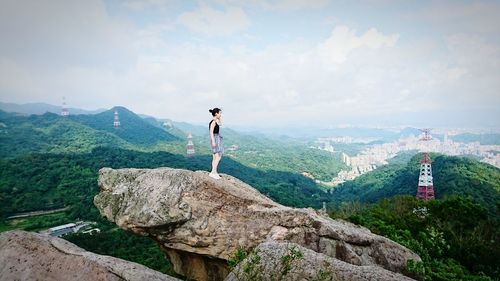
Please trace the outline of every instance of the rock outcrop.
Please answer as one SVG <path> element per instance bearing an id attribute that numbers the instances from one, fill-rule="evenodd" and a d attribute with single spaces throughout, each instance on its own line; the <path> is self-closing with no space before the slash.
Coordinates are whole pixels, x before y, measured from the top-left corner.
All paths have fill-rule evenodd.
<path id="1" fill-rule="evenodd" d="M 321 280 L 325 281 L 329 280 L 342 281 L 371 281 L 375 280 L 392 281 L 408 281 L 415 280 L 402 275 L 386 270 L 374 265 L 368 266 L 356 266 L 308 249 L 294 243 L 269 241 L 262 243 L 242 262 L 229 274 L 225 281 L 277 280 L 297 281 L 310 280 Z"/>
<path id="2" fill-rule="evenodd" d="M 223 280 L 229 273 L 226 261 L 240 248 L 251 249 L 266 241 L 285 241 L 292 242 L 311 250 L 356 266 L 376 266 L 394 272 L 403 272 L 407 261 L 411 259 L 419 261 L 419 257 L 408 249 L 390 240 L 372 233 L 367 229 L 344 221 L 334 220 L 320 215 L 312 209 L 291 208 L 275 203 L 250 186 L 233 177 L 224 174 L 221 180 L 211 179 L 206 172 L 166 168 L 150 169 L 116 169 L 102 168 L 99 173 L 98 183 L 101 191 L 93 200 L 101 214 L 120 227 L 151 238 L 156 241 L 169 256 L 176 272 L 197 280 Z"/>
<path id="3" fill-rule="evenodd" d="M 9 231 L 0 234 L 0 281 L 25 280 L 69 280 L 136 281 L 150 280 L 159 281 L 169 281 L 180 280 L 148 268 L 142 265 L 112 257 L 95 254 L 84 250 L 69 242 L 62 239 L 24 231 Z"/>

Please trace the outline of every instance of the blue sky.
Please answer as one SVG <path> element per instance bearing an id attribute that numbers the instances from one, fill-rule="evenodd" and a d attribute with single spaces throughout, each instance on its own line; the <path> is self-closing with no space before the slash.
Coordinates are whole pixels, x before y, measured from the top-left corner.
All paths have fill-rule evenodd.
<path id="1" fill-rule="evenodd" d="M 500 1 L 402 1 L 391 0 L 329 1 L 325 0 L 259 1 L 222 0 L 204 1 L 137 0 L 119 1 L 87 0 L 1 0 L 0 5 L 0 101 L 21 103 L 38 102 L 61 104 L 63 95 L 70 107 L 93 109 L 123 105 L 136 112 L 174 120 L 203 123 L 210 118 L 208 108 L 222 106 L 226 124 L 237 127 L 246 126 L 252 127 L 305 126 L 326 127 L 350 124 L 359 126 L 500 127 Z"/>

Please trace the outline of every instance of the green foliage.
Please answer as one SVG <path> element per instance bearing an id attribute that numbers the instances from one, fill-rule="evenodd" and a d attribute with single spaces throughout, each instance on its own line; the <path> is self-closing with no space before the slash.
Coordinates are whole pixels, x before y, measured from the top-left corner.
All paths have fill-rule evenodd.
<path id="1" fill-rule="evenodd" d="M 325 270 L 321 269 L 320 270 L 315 278 L 310 281 L 331 281 L 335 280 L 333 274 L 333 272 L 329 270 Z"/>
<path id="2" fill-rule="evenodd" d="M 118 108 L 123 125 L 119 128 L 112 127 L 114 111 L 110 110 L 96 115 L 80 115 L 64 117 L 51 113 L 40 115 L 32 115 L 28 117 L 6 114 L 0 115 L 0 122 L 6 126 L 0 128 L 0 157 L 14 157 L 36 152 L 45 153 L 87 153 L 97 147 L 117 147 L 142 151 L 151 151 L 160 149 L 166 146 L 173 147 L 172 142 L 178 148 L 185 147 L 184 142 L 180 143 L 178 138 L 163 129 L 152 125 L 138 116 L 124 108 Z"/>
<path id="3" fill-rule="evenodd" d="M 303 259 L 303 253 L 294 246 L 290 246 L 292 247 L 288 247 L 288 253 L 285 255 L 281 257 L 281 268 L 280 273 L 283 277 L 287 275 L 290 271 L 297 260 Z"/>
<path id="4" fill-rule="evenodd" d="M 107 148 L 98 148 L 87 154 L 32 154 L 12 159 L 0 160 L 0 164 L 3 168 L 0 172 L 0 216 L 5 217 L 20 212 L 58 208 L 67 206 L 71 206 L 70 217 L 84 219 L 94 219 L 100 215 L 93 206 L 93 197 L 98 193 L 97 180 L 98 170 L 103 167 L 122 168 L 126 167 L 147 168 L 153 168 L 166 166 L 194 170 L 208 170 L 211 159 L 207 156 L 200 156 L 191 158 L 164 152 L 146 153 L 126 150 Z M 255 170 L 242 165 L 229 157 L 220 163 L 220 171 L 230 174 L 248 183 L 278 202 L 286 205 L 298 207 L 320 207 L 323 201 L 329 202 L 329 195 L 318 188 L 313 181 L 300 175 L 284 172 Z"/>
<path id="5" fill-rule="evenodd" d="M 418 152 L 417 150 L 410 150 L 408 151 L 403 151 L 399 152 L 396 156 L 390 159 L 388 159 L 388 163 L 394 165 L 405 165 L 407 164 L 414 159 L 415 155 L 419 153 Z"/>
<path id="6" fill-rule="evenodd" d="M 179 139 L 166 131 L 154 125 L 138 116 L 134 113 L 123 107 L 114 107 L 113 109 L 94 115 L 81 115 L 71 116 L 69 117 L 78 122 L 100 131 L 106 131 L 113 134 L 130 143 L 136 145 L 153 145 L 160 141 L 173 141 Z M 117 128 L 113 128 L 114 112 L 118 112 L 121 125 Z"/>
<path id="7" fill-rule="evenodd" d="M 434 190 L 437 198 L 440 199 L 457 194 L 471 197 L 476 201 L 487 208 L 491 215 L 497 216 L 497 207 L 500 202 L 500 169 L 468 158 L 431 154 L 433 173 Z M 337 203 L 345 201 L 377 202 L 378 200 L 396 195 L 415 195 L 418 181 L 421 154 L 416 154 L 409 162 L 397 161 L 395 163 L 379 167 L 375 171 L 362 175 L 354 180 L 341 184 L 332 192 Z"/>
<path id="8" fill-rule="evenodd" d="M 365 226 L 375 233 L 385 236 L 411 249 L 422 258 L 423 263 L 408 261 L 407 268 L 414 276 L 427 280 L 491 280 L 497 276 L 500 271 L 498 260 L 500 260 L 500 228 L 497 220 L 489 216 L 486 209 L 469 197 L 457 196 L 448 197 L 443 200 L 432 200 L 427 202 L 416 199 L 412 196 L 398 196 L 384 199 L 373 205 L 349 204 L 343 204 L 331 215 L 335 218 L 342 218 L 361 225 Z"/>
<path id="9" fill-rule="evenodd" d="M 238 145 L 238 149 L 234 151 L 226 150 L 226 155 L 248 167 L 264 171 L 273 171 L 288 172 L 298 174 L 304 172 L 308 172 L 316 179 L 326 181 L 330 181 L 342 169 L 346 167 L 343 163 L 339 153 L 333 153 L 308 147 L 306 143 L 299 143 L 291 141 L 284 142 L 251 135 L 241 134 L 229 129 L 226 129 L 221 132 L 224 136 L 224 141 L 227 148 L 234 144 Z M 202 147 L 199 151 L 208 153 L 208 135 L 196 138 L 197 147 Z"/>
<path id="10" fill-rule="evenodd" d="M 266 280 L 264 274 L 263 266 L 261 263 L 261 258 L 259 254 L 259 250 L 255 249 L 249 252 L 242 248 L 239 248 L 228 261 L 229 266 L 235 275 L 237 280 L 242 280 L 262 281 Z M 291 246 L 287 246 L 286 254 L 280 257 L 280 261 L 279 266 L 269 273 L 271 281 L 276 281 L 287 280 L 286 275 L 295 267 L 298 260 L 303 259 L 304 254 L 293 245 Z M 325 275 L 327 273 L 321 273 L 321 276 Z M 244 260 L 246 261 L 242 264 L 239 264 Z"/>
<path id="11" fill-rule="evenodd" d="M 53 213 L 55 214 L 50 214 L 30 217 L 13 219 L 10 220 L 0 221 L 0 232 L 18 229 L 29 231 L 37 231 L 44 230 L 57 225 L 65 224 L 71 222 L 65 213 Z"/>
<path id="12" fill-rule="evenodd" d="M 335 151 L 341 151 L 352 157 L 358 154 L 362 151 L 368 147 L 368 145 L 367 144 L 359 143 L 352 143 L 348 144 L 340 143 L 335 143 L 337 144 L 333 144 Z"/>
<path id="13" fill-rule="evenodd" d="M 98 254 L 107 255 L 142 264 L 150 268 L 172 276 L 176 276 L 172 265 L 165 255 L 155 243 L 146 237 L 137 236 L 116 227 L 107 222 L 101 221 L 98 226 L 102 231 L 91 235 L 82 233 L 69 234 L 62 237 L 84 249 Z"/>
<path id="14" fill-rule="evenodd" d="M 228 259 L 228 264 L 232 272 L 234 273 L 237 280 L 241 280 L 245 276 L 244 280 L 260 280 L 264 281 L 260 265 L 261 258 L 258 253 L 259 253 L 258 249 L 255 249 L 249 252 L 243 248 L 239 247 L 235 253 Z M 238 267 L 242 261 L 246 259 L 246 262 L 242 266 Z"/>
<path id="15" fill-rule="evenodd" d="M 261 258 L 258 253 L 260 252 L 257 250 L 253 250 L 248 256 L 248 262 L 243 265 L 243 273 L 247 276 L 248 280 L 263 280 L 262 273 L 260 269 L 260 264 Z"/>
<path id="16" fill-rule="evenodd" d="M 228 264 L 231 270 L 235 268 L 238 264 L 246 258 L 248 257 L 248 253 L 244 248 L 240 247 L 239 246 L 237 250 L 228 260 Z"/>

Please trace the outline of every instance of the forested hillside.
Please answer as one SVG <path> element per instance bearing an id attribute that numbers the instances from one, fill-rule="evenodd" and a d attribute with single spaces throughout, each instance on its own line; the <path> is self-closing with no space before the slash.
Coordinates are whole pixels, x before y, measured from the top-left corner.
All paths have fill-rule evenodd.
<path id="1" fill-rule="evenodd" d="M 13 157 L 30 153 L 81 153 L 88 152 L 97 147 L 115 147 L 138 150 L 152 150 L 151 146 L 160 144 L 172 146 L 173 144 L 179 147 L 185 144 L 179 143 L 180 139 L 160 128 L 154 126 L 124 108 L 116 108 L 120 113 L 121 126 L 117 128 L 113 127 L 114 110 L 110 110 L 94 115 L 81 115 L 64 117 L 51 113 L 40 115 L 20 116 L 11 113 L 1 112 L 0 117 L 0 145 L 0 157 Z"/>
<path id="2" fill-rule="evenodd" d="M 201 156 L 189 158 L 179 155 L 163 152 L 148 153 L 112 148 L 98 148 L 89 153 L 68 155 L 64 154 L 32 154 L 12 159 L 1 160 L 0 164 L 3 168 L 0 172 L 0 209 L 3 217 L 13 213 L 30 211 L 55 207 L 70 206 L 71 218 L 93 218 L 96 210 L 92 202 L 93 196 L 98 193 L 97 182 L 97 171 L 103 167 L 121 168 L 128 167 L 145 168 L 166 167 L 181 168 L 193 170 L 209 170 L 210 156 Z M 220 171 L 236 177 L 248 183 L 273 199 L 285 205 L 300 207 L 305 207 L 309 206 L 319 208 L 323 201 L 330 201 L 328 194 L 319 189 L 313 181 L 299 174 L 276 171 L 267 171 L 257 170 L 243 165 L 231 159 L 225 159 L 220 165 Z"/>
<path id="3" fill-rule="evenodd" d="M 494 213 L 500 203 L 500 169 L 484 163 L 469 158 L 431 154 L 433 173 L 433 179 L 436 198 L 441 199 L 453 195 L 469 196 L 493 213 Z M 379 167 L 374 171 L 361 176 L 352 181 L 346 182 L 340 185 L 334 190 L 333 194 L 335 202 L 350 201 L 375 202 L 383 198 L 391 197 L 395 195 L 415 195 L 418 181 L 421 154 L 416 154 L 408 163 L 400 162 Z"/>
<path id="4" fill-rule="evenodd" d="M 110 110 L 94 115 L 85 115 L 69 116 L 74 120 L 97 130 L 110 132 L 133 144 L 142 146 L 153 145 L 161 141 L 173 141 L 179 139 L 166 131 L 151 124 L 134 113 L 123 107 L 115 107 Z M 118 114 L 121 125 L 117 128 L 113 127 L 114 114 L 115 110 Z"/>
<path id="5" fill-rule="evenodd" d="M 498 276 L 498 268 L 495 264 L 499 251 L 498 247 L 500 176 L 499 169 L 472 159 L 432 154 L 435 192 L 438 200 L 427 202 L 418 201 L 413 198 L 416 191 L 421 154 L 411 151 L 399 155 L 388 164 L 339 186 L 330 195 L 315 183 L 314 179 L 329 180 L 345 167 L 338 152 L 333 153 L 313 148 L 312 141 L 286 138 L 270 139 L 258 134 L 248 135 L 223 127 L 226 154 L 219 166 L 219 171 L 239 178 L 275 201 L 288 206 L 320 208 L 325 201 L 334 215 L 365 226 L 410 248 L 422 256 L 424 263 L 408 265 L 417 278 L 428 280 L 491 280 Z M 118 107 L 98 114 L 63 117 L 50 113 L 29 116 L 0 112 L 0 231 L 18 228 L 35 231 L 81 219 L 97 222 L 102 232 L 93 236 L 77 234 L 66 238 L 91 251 L 124 258 L 141 263 L 169 274 L 173 272 L 170 263 L 164 259 L 161 252 L 151 241 L 120 230 L 102 219 L 93 204 L 93 197 L 98 193 L 97 180 L 98 170 L 103 167 L 122 168 L 144 168 L 167 167 L 206 171 L 210 168 L 211 154 L 208 148 L 208 130 L 185 123 L 169 122 L 167 126 L 162 121 L 149 117 L 143 118 L 124 108 Z M 65 207 L 63 212 L 24 219 L 6 220 L 8 216 L 29 211 L 50 210 Z M 195 157 L 185 157 L 187 132 L 175 125 L 194 130 Z M 335 149 L 354 154 L 367 146 L 367 144 L 337 144 Z M 115 109 L 119 113 L 121 124 L 119 128 L 112 127 Z M 404 133 L 412 133 L 415 129 L 406 129 Z M 410 197 L 393 197 L 396 195 L 410 195 Z"/>
<path id="6" fill-rule="evenodd" d="M 413 196 L 397 196 L 383 199 L 375 204 L 345 203 L 340 206 L 330 215 L 334 218 L 341 218 L 366 227 L 375 233 L 385 236 L 407 247 L 417 253 L 422 259 L 423 263 L 408 263 L 408 270 L 414 273 L 414 277 L 421 280 L 477 280 L 499 280 L 500 274 L 500 227 L 499 220 L 488 214 L 488 210 L 470 198 L 454 195 L 444 199 L 427 201 L 418 200 Z"/>

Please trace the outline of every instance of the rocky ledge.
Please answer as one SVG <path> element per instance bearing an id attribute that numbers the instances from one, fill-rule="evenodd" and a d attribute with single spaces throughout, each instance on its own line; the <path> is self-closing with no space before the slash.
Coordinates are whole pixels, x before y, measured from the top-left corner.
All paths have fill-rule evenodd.
<path id="1" fill-rule="evenodd" d="M 411 281 L 412 279 L 397 273 L 391 272 L 374 265 L 361 266 L 353 265 L 303 247 L 294 243 L 270 241 L 262 243 L 249 254 L 230 274 L 224 281 L 276 280 L 299 281 L 307 280 L 338 281 L 370 281 L 374 280 L 395 281 Z"/>
<path id="2" fill-rule="evenodd" d="M 180 280 L 147 268 L 139 264 L 108 256 L 99 255 L 84 250 L 65 240 L 36 233 L 23 231 L 10 231 L 0 234 L 0 281 L 25 280 L 90 280 L 113 281 L 142 281 L 146 280 L 159 281 L 169 281 Z"/>
<path id="3" fill-rule="evenodd" d="M 420 261 L 419 257 L 408 249 L 386 238 L 372 233 L 367 229 L 344 221 L 331 219 L 311 209 L 290 208 L 279 204 L 264 196 L 252 187 L 237 179 L 228 175 L 222 175 L 222 179 L 216 180 L 209 177 L 207 172 L 166 168 L 150 169 L 116 169 L 104 168 L 99 171 L 98 183 L 101 191 L 93 200 L 102 215 L 122 228 L 149 237 L 158 243 L 174 264 L 174 271 L 195 280 L 224 280 L 230 272 L 226 261 L 240 248 L 252 250 L 264 242 L 288 242 L 328 257 L 349 264 L 349 270 L 360 271 L 351 273 L 356 275 L 368 266 L 376 267 L 379 274 L 371 280 L 396 280 L 398 275 L 404 280 L 405 267 L 408 260 Z"/>

